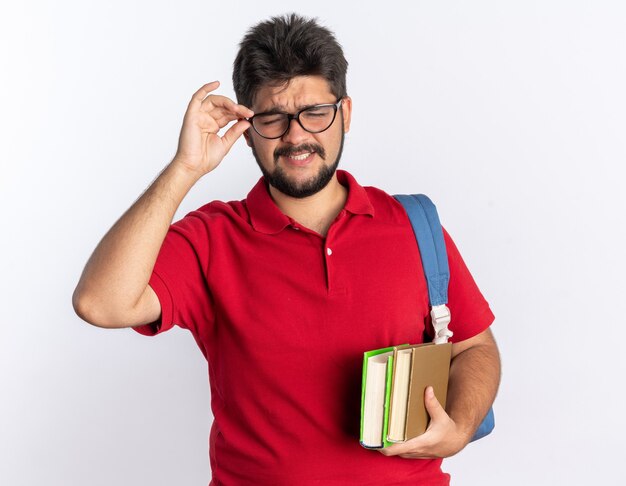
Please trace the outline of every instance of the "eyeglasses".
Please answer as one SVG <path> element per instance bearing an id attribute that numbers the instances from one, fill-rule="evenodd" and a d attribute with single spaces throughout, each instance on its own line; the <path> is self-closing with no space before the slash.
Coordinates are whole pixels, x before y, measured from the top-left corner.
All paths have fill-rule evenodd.
<path id="1" fill-rule="evenodd" d="M 277 139 L 286 134 L 289 129 L 292 120 L 296 120 L 304 130 L 310 133 L 319 133 L 328 129 L 333 123 L 342 100 L 340 99 L 334 104 L 320 104 L 307 107 L 294 114 L 271 111 L 257 114 L 248 119 L 255 131 L 262 137 L 268 139 Z"/>

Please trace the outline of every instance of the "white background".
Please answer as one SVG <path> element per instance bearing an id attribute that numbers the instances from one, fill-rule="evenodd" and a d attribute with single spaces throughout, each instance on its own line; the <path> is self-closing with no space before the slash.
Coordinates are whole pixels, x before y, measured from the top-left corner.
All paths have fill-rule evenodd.
<path id="1" fill-rule="evenodd" d="M 497 431 L 443 464 L 457 485 L 622 485 L 624 419 L 624 282 L 624 165 L 626 158 L 626 9 L 622 1 L 475 1 L 359 2 L 120 1 L 94 2 L 62 0 L 53 2 L 3 2 L 0 11 L 0 202 L 3 216 L 0 263 L 0 485 L 206 485 L 210 477 L 207 440 L 211 421 L 206 363 L 190 335 L 178 329 L 153 340 L 127 330 L 107 331 L 84 324 L 72 313 L 71 294 L 85 262 L 100 238 L 173 156 L 182 117 L 191 94 L 206 81 L 222 80 L 221 93 L 232 96 L 231 68 L 239 40 L 249 26 L 271 15 L 294 11 L 315 17 L 336 32 L 349 61 L 348 90 L 354 101 L 353 121 L 341 163 L 364 185 L 376 185 L 390 192 L 424 192 L 430 194 L 497 317 L 494 329 L 503 357 L 503 381 L 496 404 Z M 219 169 L 201 181 L 185 200 L 177 217 L 213 199 L 242 199 L 260 175 L 245 143 L 239 142 Z"/>

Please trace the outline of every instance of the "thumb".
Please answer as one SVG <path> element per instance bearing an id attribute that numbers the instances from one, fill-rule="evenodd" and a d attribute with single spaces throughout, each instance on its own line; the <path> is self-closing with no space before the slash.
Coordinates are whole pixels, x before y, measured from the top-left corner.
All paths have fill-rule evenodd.
<path id="1" fill-rule="evenodd" d="M 431 419 L 431 422 L 440 420 L 440 419 L 448 416 L 444 409 L 441 405 L 436 397 L 432 386 L 428 386 L 425 391 L 425 407 Z"/>
<path id="2" fill-rule="evenodd" d="M 237 139 L 251 126 L 249 122 L 245 119 L 241 119 L 227 130 L 227 131 L 222 138 L 225 143 L 226 141 L 226 149 L 229 150 Z"/>

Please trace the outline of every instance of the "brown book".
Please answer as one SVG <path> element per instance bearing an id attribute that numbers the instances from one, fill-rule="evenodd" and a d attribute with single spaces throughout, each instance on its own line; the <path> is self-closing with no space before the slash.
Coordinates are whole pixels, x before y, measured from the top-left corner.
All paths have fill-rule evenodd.
<path id="1" fill-rule="evenodd" d="M 413 346 L 406 420 L 406 441 L 425 432 L 429 422 L 429 417 L 424 404 L 424 394 L 427 387 L 432 385 L 436 398 L 445 409 L 446 403 L 452 343 L 439 344 L 427 343 Z"/>

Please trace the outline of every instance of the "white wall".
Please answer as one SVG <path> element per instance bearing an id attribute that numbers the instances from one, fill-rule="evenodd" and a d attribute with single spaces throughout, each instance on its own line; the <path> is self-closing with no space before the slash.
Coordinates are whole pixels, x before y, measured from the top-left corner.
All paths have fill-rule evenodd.
<path id="1" fill-rule="evenodd" d="M 3 3 L 0 9 L 0 202 L 3 212 L 0 265 L 0 485 L 136 485 L 207 484 L 209 477 L 207 445 L 210 420 L 206 364 L 191 337 L 179 329 L 153 340 L 128 331 L 106 331 L 83 324 L 72 312 L 70 297 L 84 263 L 100 238 L 172 157 L 187 99 L 204 82 L 220 78 L 223 94 L 232 95 L 230 73 L 238 42 L 248 26 L 270 15 L 293 10 L 317 17 L 336 32 L 349 58 L 349 92 L 354 101 L 353 123 L 342 162 L 364 184 L 373 184 L 392 192 L 425 192 L 431 195 L 498 318 L 494 328 L 503 356 L 503 381 L 496 405 L 497 431 L 443 464 L 459 485 L 620 485 L 624 415 L 623 303 L 626 237 L 622 215 L 625 206 L 623 166 L 626 161 L 626 9 L 622 1 L 583 1 L 365 2 L 355 6 L 335 1 L 287 2 L 127 1 L 90 2 L 64 0 Z M 239 142 L 222 166 L 198 184 L 182 205 L 179 216 L 211 199 L 242 199 L 260 174 L 245 145 Z"/>

